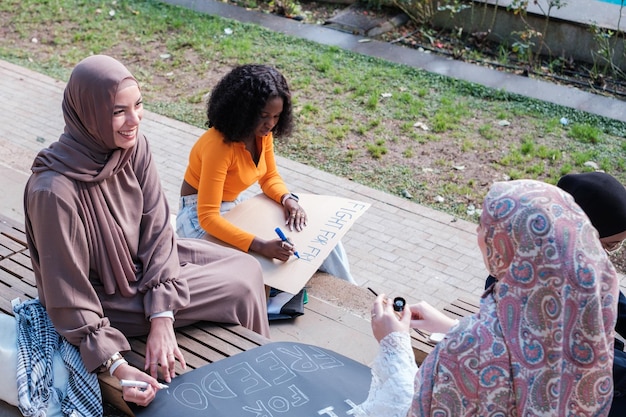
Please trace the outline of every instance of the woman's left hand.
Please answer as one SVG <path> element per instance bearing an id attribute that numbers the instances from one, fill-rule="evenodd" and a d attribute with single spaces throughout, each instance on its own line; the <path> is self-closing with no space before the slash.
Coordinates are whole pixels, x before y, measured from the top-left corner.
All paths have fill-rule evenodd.
<path id="1" fill-rule="evenodd" d="M 299 203 L 293 199 L 289 198 L 290 199 L 285 200 L 284 207 L 284 211 L 286 220 L 285 224 L 289 227 L 290 231 L 293 231 L 294 229 L 299 232 L 302 231 L 307 224 L 307 217 L 306 213 Z"/>
<path id="2" fill-rule="evenodd" d="M 379 343 L 384 337 L 393 332 L 404 332 L 408 333 L 410 329 L 411 313 L 408 309 L 404 309 L 399 315 L 395 312 L 392 306 L 393 302 L 383 294 L 377 296 L 371 311 L 371 325 L 374 336 Z"/>
<path id="3" fill-rule="evenodd" d="M 149 372 L 152 377 L 157 378 L 159 365 L 160 365 L 163 377 L 169 383 L 175 375 L 175 361 L 177 358 L 184 370 L 187 367 L 182 353 L 178 347 L 171 318 L 165 317 L 158 317 L 151 320 L 151 328 L 147 339 L 146 348 L 146 356 L 144 369 Z"/>

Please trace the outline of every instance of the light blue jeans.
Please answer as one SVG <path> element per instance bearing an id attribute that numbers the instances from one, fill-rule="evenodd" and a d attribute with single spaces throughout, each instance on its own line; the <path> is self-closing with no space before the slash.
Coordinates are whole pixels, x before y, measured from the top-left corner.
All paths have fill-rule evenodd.
<path id="1" fill-rule="evenodd" d="M 197 213 L 197 194 L 192 195 L 184 196 L 179 199 L 179 209 L 176 220 L 176 232 L 179 237 L 203 239 L 207 234 L 200 225 Z M 349 282 L 357 286 L 357 284 L 350 272 L 349 262 L 343 244 L 339 242 L 320 266 L 319 270 Z M 238 198 L 237 200 L 228 202 L 222 202 L 220 209 L 220 214 L 223 215 L 241 202 Z"/>

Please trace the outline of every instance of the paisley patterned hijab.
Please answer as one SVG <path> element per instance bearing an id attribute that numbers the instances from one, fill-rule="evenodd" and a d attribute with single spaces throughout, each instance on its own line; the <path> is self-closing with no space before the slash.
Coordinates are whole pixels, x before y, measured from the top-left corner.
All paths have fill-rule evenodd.
<path id="1" fill-rule="evenodd" d="M 583 212 L 570 195 L 551 185 L 531 180 L 494 183 L 485 199 L 480 224 L 485 229 L 486 259 L 490 273 L 499 280 L 482 298 L 479 313 L 463 319 L 426 359 L 418 371 L 412 416 L 487 416 L 600 416 L 608 414 L 612 397 L 612 371 L 614 327 L 616 316 L 617 276 L 599 241 L 597 233 Z"/>

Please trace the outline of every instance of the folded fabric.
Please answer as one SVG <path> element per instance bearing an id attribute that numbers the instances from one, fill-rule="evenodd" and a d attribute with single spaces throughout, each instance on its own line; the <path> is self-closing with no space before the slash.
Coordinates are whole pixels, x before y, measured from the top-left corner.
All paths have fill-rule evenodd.
<path id="1" fill-rule="evenodd" d="M 63 416 L 84 417 L 100 416 L 103 414 L 101 395 L 97 376 L 87 371 L 81 359 L 78 349 L 56 332 L 44 308 L 36 298 L 20 304 L 14 302 L 13 308 L 17 321 L 17 387 L 19 408 L 24 416 L 44 417 L 50 401 L 59 402 Z M 68 372 L 68 377 L 65 394 L 53 386 L 53 357 L 58 351 Z"/>
<path id="2" fill-rule="evenodd" d="M 271 320 L 289 319 L 304 315 L 304 306 L 307 297 L 305 287 L 295 295 L 272 288 L 270 292 L 270 296 L 268 302 L 268 319 Z"/>

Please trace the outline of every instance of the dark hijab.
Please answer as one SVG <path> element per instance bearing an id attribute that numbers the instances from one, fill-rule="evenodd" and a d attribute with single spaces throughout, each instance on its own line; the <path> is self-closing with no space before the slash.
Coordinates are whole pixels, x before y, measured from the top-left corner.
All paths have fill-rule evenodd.
<path id="1" fill-rule="evenodd" d="M 586 173 L 565 175 L 558 182 L 557 186 L 572 195 L 577 203 L 587 215 L 594 226 L 598 231 L 600 239 L 626 231 L 626 188 L 615 178 L 605 172 L 590 172 Z"/>

